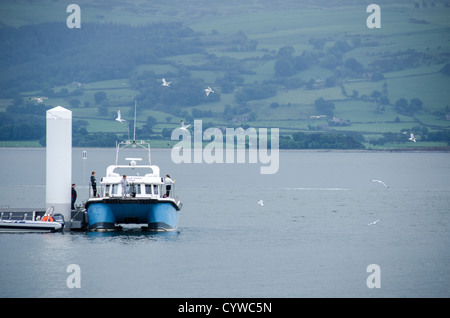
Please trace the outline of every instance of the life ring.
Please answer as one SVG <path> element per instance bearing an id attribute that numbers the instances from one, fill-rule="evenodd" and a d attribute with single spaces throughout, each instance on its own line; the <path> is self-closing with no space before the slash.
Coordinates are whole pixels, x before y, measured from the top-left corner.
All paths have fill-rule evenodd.
<path id="1" fill-rule="evenodd" d="M 47 215 L 43 217 L 42 220 L 43 222 L 47 222 L 45 221 L 49 222 L 53 222 L 54 220 L 51 216 L 47 216 Z"/>

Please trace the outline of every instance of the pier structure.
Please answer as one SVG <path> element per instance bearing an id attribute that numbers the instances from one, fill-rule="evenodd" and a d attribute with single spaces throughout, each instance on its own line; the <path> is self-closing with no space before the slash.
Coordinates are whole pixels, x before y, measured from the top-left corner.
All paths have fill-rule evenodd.
<path id="1" fill-rule="evenodd" d="M 64 230 L 70 230 L 71 226 L 71 195 L 72 173 L 72 112 L 60 106 L 51 109 L 46 112 L 46 205 L 45 209 L 48 210 L 52 205 L 54 208 L 54 213 L 61 213 L 64 217 L 65 223 Z"/>

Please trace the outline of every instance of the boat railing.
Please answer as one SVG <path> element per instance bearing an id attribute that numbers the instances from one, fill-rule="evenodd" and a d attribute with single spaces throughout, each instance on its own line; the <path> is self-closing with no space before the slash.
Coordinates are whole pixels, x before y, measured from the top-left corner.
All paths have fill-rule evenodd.
<path id="1" fill-rule="evenodd" d="M 109 193 L 111 188 L 102 184 L 99 186 L 97 186 L 97 194 L 95 197 L 93 191 L 91 184 L 89 187 L 89 198 L 100 197 L 123 197 L 123 196 L 118 193 Z M 172 184 L 170 191 L 167 190 L 165 184 L 159 184 L 157 190 L 158 188 L 157 194 L 155 191 L 152 195 L 152 197 L 161 198 L 170 198 L 175 199 L 175 184 Z M 129 183 L 126 193 L 124 197 L 129 197 L 133 197 L 133 191 L 132 193 L 131 188 L 136 185 Z"/>
<path id="2" fill-rule="evenodd" d="M 89 198 L 98 197 L 102 196 L 100 194 L 104 195 L 104 190 L 102 185 L 98 186 L 97 184 L 96 188 L 97 194 L 98 195 L 94 196 L 94 192 L 91 181 L 90 183 L 89 181 Z"/>
<path id="3" fill-rule="evenodd" d="M 46 214 L 42 211 L 32 210 L 26 211 L 12 211 L 6 212 L 2 211 L 0 214 L 0 221 L 39 221 L 41 217 L 40 214 Z"/>
<path id="4" fill-rule="evenodd" d="M 175 183 L 171 184 L 171 188 L 170 191 L 166 189 L 166 185 L 162 185 L 163 191 L 161 193 L 163 194 L 162 197 L 171 198 L 175 199 Z M 169 193 L 169 195 L 166 194 Z"/>

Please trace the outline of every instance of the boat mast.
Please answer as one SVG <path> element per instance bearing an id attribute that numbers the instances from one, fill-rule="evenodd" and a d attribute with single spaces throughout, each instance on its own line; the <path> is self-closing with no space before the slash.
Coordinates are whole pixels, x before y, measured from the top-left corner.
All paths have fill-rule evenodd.
<path id="1" fill-rule="evenodd" d="M 136 103 L 136 99 L 135 102 L 135 107 L 134 122 L 134 130 L 133 141 L 137 140 L 136 139 L 136 108 L 137 110 Z"/>
<path id="2" fill-rule="evenodd" d="M 118 159 L 119 153 L 121 149 L 126 148 L 130 146 L 135 149 L 137 145 L 138 146 L 148 151 L 148 164 L 151 165 L 150 143 L 149 141 L 140 140 L 136 143 L 136 123 L 137 103 L 135 99 L 135 106 L 134 125 L 134 130 L 133 141 L 129 140 L 126 141 L 116 142 L 116 161 L 115 165 L 118 165 Z"/>

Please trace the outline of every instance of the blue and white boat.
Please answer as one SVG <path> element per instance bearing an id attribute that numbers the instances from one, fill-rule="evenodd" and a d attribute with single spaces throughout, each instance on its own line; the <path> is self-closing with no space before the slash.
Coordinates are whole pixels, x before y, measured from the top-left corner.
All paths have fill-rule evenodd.
<path id="1" fill-rule="evenodd" d="M 150 143 L 146 141 L 133 141 L 119 142 L 116 147 L 116 163 L 107 167 L 106 174 L 101 180 L 101 186 L 97 197 L 90 196 L 85 205 L 88 216 L 88 226 L 90 231 L 109 231 L 119 229 L 124 224 L 140 224 L 143 229 L 154 231 L 173 231 L 177 229 L 180 211 L 183 203 L 174 196 L 174 184 L 168 195 L 166 195 L 165 181 L 161 176 L 159 167 L 151 164 L 150 155 Z M 148 164 L 142 165 L 138 164 L 143 158 L 125 158 L 126 164 L 118 164 L 119 152 L 125 148 L 140 148 L 148 152 Z M 122 180 L 125 174 L 128 185 L 123 185 Z"/>

